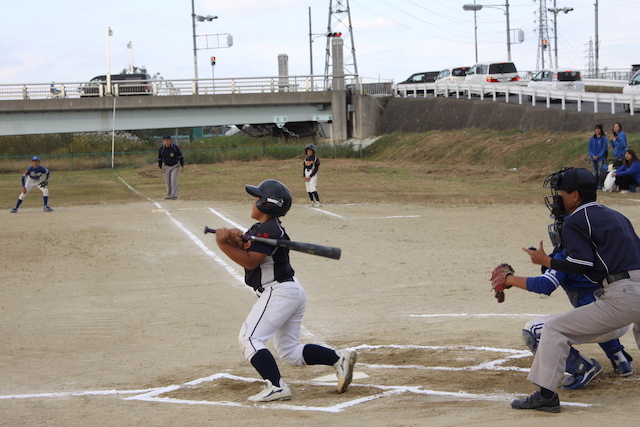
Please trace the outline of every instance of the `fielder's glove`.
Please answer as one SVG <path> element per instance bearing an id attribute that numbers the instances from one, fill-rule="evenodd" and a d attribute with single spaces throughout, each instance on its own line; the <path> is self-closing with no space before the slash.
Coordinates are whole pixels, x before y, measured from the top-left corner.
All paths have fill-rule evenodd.
<path id="1" fill-rule="evenodd" d="M 514 275 L 515 273 L 514 269 L 507 263 L 504 263 L 497 266 L 493 271 L 490 280 L 492 284 L 492 289 L 495 293 L 495 298 L 498 300 L 498 304 L 504 302 L 505 298 L 504 290 L 512 287 L 506 285 L 506 277 L 510 275 Z"/>
<path id="2" fill-rule="evenodd" d="M 39 187 L 44 188 L 48 185 L 48 181 L 46 180 L 39 182 Z"/>

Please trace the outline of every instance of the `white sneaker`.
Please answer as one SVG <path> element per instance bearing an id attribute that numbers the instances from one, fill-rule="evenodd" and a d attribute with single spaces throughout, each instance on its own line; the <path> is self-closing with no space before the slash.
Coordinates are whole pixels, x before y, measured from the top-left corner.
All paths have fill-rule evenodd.
<path id="1" fill-rule="evenodd" d="M 317 202 L 317 207 L 322 207 L 322 206 L 321 202 Z"/>
<path id="2" fill-rule="evenodd" d="M 630 192 L 627 190 L 622 190 L 621 189 L 620 194 L 626 194 Z"/>
<path id="3" fill-rule="evenodd" d="M 310 207 L 315 207 L 316 203 L 315 205 L 315 202 L 310 202 L 312 203 L 307 206 Z"/>
<path id="4" fill-rule="evenodd" d="M 336 352 L 340 357 L 338 361 L 334 365 L 338 382 L 337 389 L 339 393 L 343 393 L 346 391 L 352 380 L 354 366 L 356 362 L 357 355 L 355 351 L 347 350 Z"/>
<path id="5" fill-rule="evenodd" d="M 282 387 L 277 387 L 272 384 L 269 380 L 266 380 L 266 385 L 264 386 L 262 391 L 248 398 L 248 401 L 259 402 L 265 402 L 285 400 L 291 400 L 291 393 L 290 388 L 286 384 Z"/>

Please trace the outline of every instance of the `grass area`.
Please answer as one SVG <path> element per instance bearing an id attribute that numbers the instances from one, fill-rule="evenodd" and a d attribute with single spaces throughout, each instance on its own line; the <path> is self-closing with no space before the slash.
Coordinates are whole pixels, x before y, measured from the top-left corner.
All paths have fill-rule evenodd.
<path id="1" fill-rule="evenodd" d="M 421 203 L 474 205 L 514 203 L 519 204 L 539 203 L 548 190 L 541 188 L 544 178 L 564 165 L 590 168 L 586 153 L 588 134 L 553 134 L 543 131 L 526 133 L 518 131 L 498 132 L 490 130 L 433 131 L 417 134 L 387 134 L 364 150 L 362 159 L 337 159 L 321 157 L 319 192 L 325 203 Z M 267 178 L 279 179 L 290 188 L 296 202 L 307 202 L 302 175 L 302 154 L 291 159 L 246 161 L 233 160 L 214 164 L 188 164 L 180 177 L 180 199 L 246 201 L 245 184 L 257 184 Z M 85 204 L 115 204 L 143 200 L 119 181 L 119 176 L 146 197 L 162 200 L 165 194 L 163 177 L 154 162 L 138 167 L 81 171 L 52 171 L 50 186 L 52 207 Z M 0 173 L 0 208 L 9 210 L 14 204 L 20 190 L 20 173 Z M 24 207 L 41 206 L 40 190 L 34 189 L 26 199 Z M 630 148 L 640 145 L 640 135 L 628 135 Z"/>

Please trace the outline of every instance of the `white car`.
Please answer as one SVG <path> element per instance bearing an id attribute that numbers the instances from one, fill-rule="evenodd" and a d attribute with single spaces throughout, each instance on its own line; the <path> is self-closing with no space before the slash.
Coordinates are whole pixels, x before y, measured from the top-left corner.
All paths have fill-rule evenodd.
<path id="1" fill-rule="evenodd" d="M 625 95 L 640 95 L 640 71 L 637 71 L 632 77 L 626 86 L 623 87 L 622 93 Z M 639 110 L 640 108 L 640 100 L 636 100 L 634 103 L 634 111 Z M 623 107 L 626 112 L 630 112 L 630 108 L 629 104 L 624 104 Z"/>
<path id="2" fill-rule="evenodd" d="M 436 84 L 447 84 L 452 85 L 465 83 L 465 78 L 470 67 L 454 67 L 452 68 L 447 68 L 441 71 L 438 75 L 435 80 Z M 444 94 L 444 89 L 441 91 L 438 87 L 437 94 Z"/>
<path id="3" fill-rule="evenodd" d="M 546 96 L 545 91 L 549 90 L 553 91 L 576 92 L 585 92 L 585 86 L 580 71 L 564 68 L 560 69 L 556 68 L 540 70 L 531 80 L 528 84 L 528 88 L 539 90 L 541 91 L 536 96 Z"/>
<path id="4" fill-rule="evenodd" d="M 468 84 L 477 85 L 481 84 L 485 86 L 485 93 L 493 92 L 490 86 L 493 84 L 510 85 L 519 85 L 520 77 L 514 63 L 506 61 L 504 62 L 485 62 L 475 64 L 468 72 L 465 78 L 465 83 Z"/>

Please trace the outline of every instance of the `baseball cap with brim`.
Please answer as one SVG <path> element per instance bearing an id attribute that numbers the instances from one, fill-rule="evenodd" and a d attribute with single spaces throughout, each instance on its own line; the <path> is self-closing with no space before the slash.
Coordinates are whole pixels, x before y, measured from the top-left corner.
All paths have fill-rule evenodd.
<path id="1" fill-rule="evenodd" d="M 40 158 L 37 156 L 33 156 L 31 160 L 32 161 L 40 161 Z"/>
<path id="2" fill-rule="evenodd" d="M 170 135 L 165 135 L 161 138 L 163 138 L 163 140 L 168 139 L 172 139 L 172 136 Z"/>
<path id="3" fill-rule="evenodd" d="M 597 188 L 597 183 L 595 178 L 591 172 L 583 168 L 578 168 L 574 169 L 569 169 L 564 171 L 559 174 L 556 185 L 557 190 L 563 190 L 569 192 L 577 191 L 580 192 L 596 192 Z"/>

